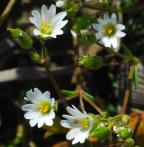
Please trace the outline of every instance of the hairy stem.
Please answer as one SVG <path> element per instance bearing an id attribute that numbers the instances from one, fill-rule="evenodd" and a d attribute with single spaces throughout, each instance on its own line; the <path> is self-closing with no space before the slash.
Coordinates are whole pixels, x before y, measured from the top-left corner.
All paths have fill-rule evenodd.
<path id="1" fill-rule="evenodd" d="M 83 99 L 89 103 L 95 110 L 101 114 L 103 114 L 103 111 L 101 110 L 99 106 L 98 106 L 94 103 L 92 103 L 94 102 L 87 98 L 87 97 L 84 91 L 82 90 L 81 89 L 80 94 L 81 94 Z"/>
<path id="2" fill-rule="evenodd" d="M 48 65 L 45 53 L 44 49 L 45 51 L 45 41 L 41 41 L 41 63 L 46 70 L 48 74 L 49 78 L 49 79 L 55 90 L 59 98 L 62 99 L 62 97 L 59 85 L 58 84 L 50 70 Z M 62 102 L 64 105 L 65 107 L 66 105 L 66 101 L 62 100 Z"/>
<path id="3" fill-rule="evenodd" d="M 125 91 L 123 104 L 121 110 L 121 114 L 125 114 L 126 112 L 127 107 L 129 99 L 131 86 L 133 76 L 135 68 L 135 65 L 131 65 L 128 77 L 127 86 Z"/>

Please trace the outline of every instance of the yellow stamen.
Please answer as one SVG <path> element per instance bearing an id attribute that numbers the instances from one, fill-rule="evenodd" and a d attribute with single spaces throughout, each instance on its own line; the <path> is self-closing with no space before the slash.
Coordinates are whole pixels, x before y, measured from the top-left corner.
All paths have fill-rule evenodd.
<path id="1" fill-rule="evenodd" d="M 82 129 L 86 129 L 89 128 L 90 124 L 89 118 L 87 117 L 88 118 L 79 119 L 75 121 L 78 125 L 79 124 Z"/>
<path id="2" fill-rule="evenodd" d="M 106 36 L 110 37 L 114 35 L 116 31 L 116 29 L 114 25 L 110 23 L 104 26 L 104 32 Z"/>
<path id="3" fill-rule="evenodd" d="M 49 112 L 50 108 L 51 108 L 49 103 L 42 103 L 39 108 L 39 111 L 43 113 L 45 113 Z"/>
<path id="4" fill-rule="evenodd" d="M 40 31 L 45 34 L 51 34 L 52 30 L 52 25 L 50 23 L 46 22 L 42 22 L 40 27 Z"/>
<path id="5" fill-rule="evenodd" d="M 108 29 L 108 34 L 111 34 L 113 31 L 113 29 L 111 28 Z"/>

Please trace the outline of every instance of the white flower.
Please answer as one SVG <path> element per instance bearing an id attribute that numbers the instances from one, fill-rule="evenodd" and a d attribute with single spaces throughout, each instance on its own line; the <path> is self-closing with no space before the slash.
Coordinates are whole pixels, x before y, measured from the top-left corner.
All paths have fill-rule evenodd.
<path id="1" fill-rule="evenodd" d="M 65 4 L 64 0 L 59 0 L 56 2 L 56 6 L 60 8 L 63 8 Z"/>
<path id="2" fill-rule="evenodd" d="M 22 105 L 22 110 L 26 112 L 24 116 L 26 119 L 30 119 L 30 126 L 33 127 L 37 124 L 38 128 L 42 127 L 45 124 L 49 126 L 52 126 L 53 124 L 53 119 L 55 118 L 54 107 L 55 103 L 55 99 L 54 98 L 50 98 L 50 93 L 49 91 L 45 91 L 43 94 L 39 89 L 35 88 L 34 87 L 34 91 L 30 90 L 27 92 L 26 93 L 26 97 L 31 103 L 32 104 L 27 104 L 23 106 Z"/>
<path id="3" fill-rule="evenodd" d="M 125 26 L 121 24 L 117 23 L 117 22 L 116 14 L 113 13 L 110 18 L 107 13 L 105 13 L 103 19 L 98 19 L 98 24 L 93 24 L 94 29 L 97 31 L 96 36 L 100 43 L 104 45 L 106 47 L 110 47 L 117 48 L 119 43 L 119 38 L 121 38 L 125 36 L 126 34 L 123 32 L 121 31 L 125 29 Z"/>
<path id="4" fill-rule="evenodd" d="M 56 6 L 52 4 L 48 10 L 46 6 L 47 5 L 43 5 L 41 9 L 41 15 L 37 10 L 33 10 L 32 12 L 32 16 L 34 16 L 29 18 L 32 24 L 33 23 L 36 27 L 37 28 L 33 30 L 33 34 L 36 36 L 40 36 L 44 38 L 50 38 L 48 37 L 56 38 L 57 35 L 59 35 L 63 34 L 63 32 L 62 28 L 67 24 L 68 20 L 63 20 L 64 18 L 67 14 L 66 12 L 61 12 L 57 14 L 56 13 Z"/>
<path id="5" fill-rule="evenodd" d="M 63 127 L 68 128 L 71 130 L 67 133 L 66 138 L 68 140 L 72 140 L 73 138 L 72 144 L 74 144 L 79 143 L 77 142 L 84 143 L 85 141 L 85 139 L 87 139 L 89 135 L 89 132 L 92 130 L 93 126 L 93 118 L 86 113 L 83 113 L 79 111 L 76 107 L 72 105 L 72 108 L 68 106 L 67 107 L 66 109 L 67 111 L 70 115 L 63 115 L 63 117 L 67 120 L 61 120 L 61 122 L 60 122 Z"/>

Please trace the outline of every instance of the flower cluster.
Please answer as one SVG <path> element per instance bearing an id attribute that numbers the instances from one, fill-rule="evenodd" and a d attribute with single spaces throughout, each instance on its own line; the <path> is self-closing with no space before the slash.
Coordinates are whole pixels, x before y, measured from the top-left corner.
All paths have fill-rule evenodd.
<path id="1" fill-rule="evenodd" d="M 61 12 L 57 14 L 56 15 L 56 6 L 59 7 L 63 7 L 65 5 L 65 1 L 63 0 L 58 0 L 55 7 L 55 5 L 51 5 L 49 9 L 44 5 L 43 5 L 41 9 L 41 14 L 39 11 L 35 10 L 32 11 L 32 17 L 29 18 L 31 23 L 33 23 L 34 24 L 36 28 L 33 30 L 33 34 L 38 37 L 45 39 L 52 37 L 52 38 L 56 38 L 57 35 L 61 35 L 63 34 L 63 30 L 62 29 L 68 22 L 68 20 L 62 20 L 66 17 L 67 13 L 65 12 Z M 105 13 L 103 19 L 97 19 L 97 22 L 99 23 L 94 23 L 93 26 L 96 32 L 96 38 L 99 42 L 101 44 L 105 46 L 105 47 L 114 48 L 116 52 L 118 50 L 119 42 L 119 38 L 121 38 L 125 36 L 126 34 L 122 31 L 126 28 L 125 27 L 124 25 L 117 22 L 117 19 L 116 14 L 113 13 L 110 17 L 107 13 Z"/>
<path id="2" fill-rule="evenodd" d="M 70 129 L 66 136 L 66 140 L 73 140 L 72 144 L 80 143 L 84 143 L 86 139 L 90 136 L 94 136 L 98 138 L 104 137 L 110 134 L 110 130 L 112 125 L 110 125 L 112 118 L 107 116 L 90 114 L 83 112 L 79 111 L 73 104 L 72 107 L 67 106 L 66 111 L 70 114 L 61 116 L 65 119 L 60 121 L 61 126 Z M 51 98 L 49 90 L 43 93 L 37 88 L 32 89 L 34 90 L 29 90 L 26 94 L 26 99 L 31 103 L 23 105 L 21 110 L 25 111 L 24 118 L 29 119 L 29 123 L 31 127 L 38 126 L 38 128 L 42 127 L 43 125 L 52 126 L 55 115 L 56 108 L 57 102 L 54 98 Z M 58 0 L 56 3 L 56 6 L 52 4 L 48 9 L 45 4 L 42 7 L 40 12 L 36 10 L 32 10 L 32 17 L 29 18 L 30 22 L 34 24 L 36 28 L 33 31 L 34 36 L 38 37 L 39 39 L 46 40 L 50 38 L 55 38 L 59 35 L 64 34 L 62 29 L 68 22 L 68 20 L 63 20 L 67 14 L 66 12 L 61 12 L 56 15 L 56 7 L 64 7 L 66 1 L 62 0 Z M 95 31 L 95 37 L 99 42 L 101 44 L 109 48 L 113 48 L 117 51 L 119 43 L 119 39 L 127 35 L 123 31 L 125 28 L 125 26 L 117 22 L 116 14 L 113 13 L 110 17 L 107 13 L 105 13 L 103 19 L 98 19 L 97 22 L 92 25 Z M 130 138 L 131 132 L 127 128 L 121 127 L 117 132 L 114 126 L 113 131 L 116 133 L 122 138 L 123 137 L 125 140 Z M 94 65 L 98 63 L 98 57 L 96 61 L 94 57 L 89 57 L 89 61 L 93 61 Z M 87 35 L 89 31 L 80 30 L 81 34 Z M 101 59 L 99 59 L 99 69 L 103 64 Z M 125 138 L 121 135 L 124 131 L 128 134 Z M 97 134 L 102 129 L 105 134 L 100 133 L 102 135 Z M 85 57 L 85 63 L 89 63 L 87 57 Z M 89 0 L 85 1 L 86 2 Z"/>
<path id="3" fill-rule="evenodd" d="M 29 90 L 26 94 L 26 99 L 30 101 L 32 103 L 22 106 L 22 110 L 26 112 L 24 116 L 25 118 L 30 120 L 30 126 L 33 127 L 37 124 L 38 128 L 42 127 L 44 124 L 48 126 L 52 126 L 53 124 L 53 120 L 55 117 L 55 103 L 56 103 L 54 98 L 50 98 L 50 93 L 51 92 L 47 91 L 43 93 L 37 88 L 34 88 L 34 90 Z M 77 142 L 84 143 L 85 141 L 85 139 L 87 139 L 89 135 L 89 132 L 92 130 L 93 126 L 93 118 L 86 113 L 87 112 L 83 113 L 81 112 L 74 106 L 71 107 L 67 106 L 66 111 L 71 115 L 63 115 L 63 117 L 67 120 L 61 120 L 60 124 L 64 127 L 67 128 L 71 129 L 66 136 L 67 139 L 69 140 L 73 139 L 73 140 L 72 144 L 79 143 Z"/>

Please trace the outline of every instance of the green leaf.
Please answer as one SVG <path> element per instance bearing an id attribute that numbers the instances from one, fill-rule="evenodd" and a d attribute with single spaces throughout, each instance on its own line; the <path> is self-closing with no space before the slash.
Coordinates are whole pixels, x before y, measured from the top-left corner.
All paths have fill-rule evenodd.
<path id="1" fill-rule="evenodd" d="M 74 18 L 76 14 L 79 9 L 80 5 L 79 4 L 74 2 L 75 1 L 65 0 L 64 3 L 64 9 L 67 13 L 69 17 Z"/>
<path id="2" fill-rule="evenodd" d="M 96 70 L 97 70 L 103 67 L 104 65 L 103 59 L 101 57 L 97 56 L 84 56 L 80 59 L 79 64 L 89 69 Z"/>
<path id="3" fill-rule="evenodd" d="M 91 17 L 87 16 L 80 16 L 82 17 L 77 17 L 74 25 L 73 26 L 73 30 L 77 32 L 80 32 L 80 30 L 85 29 L 93 22 L 93 19 Z"/>
<path id="4" fill-rule="evenodd" d="M 136 65 L 134 70 L 133 79 L 132 79 L 135 89 L 137 89 L 139 84 L 138 70 L 138 66 Z"/>
<path id="5" fill-rule="evenodd" d="M 80 35 L 81 35 L 79 39 L 80 44 L 85 45 L 89 45 L 93 44 L 97 42 L 97 40 L 94 33 L 91 32 L 87 30 L 80 30 Z"/>
<path id="6" fill-rule="evenodd" d="M 130 61 L 132 61 L 134 57 L 132 53 L 128 48 L 127 46 L 123 44 L 123 51 L 126 56 L 126 58 Z"/>
<path id="7" fill-rule="evenodd" d="M 96 128 L 91 132 L 90 136 L 95 137 L 99 139 L 101 139 L 109 136 L 110 134 L 110 130 L 105 126 L 100 126 Z"/>
<path id="8" fill-rule="evenodd" d="M 66 97 L 71 97 L 78 96 L 80 94 L 76 91 L 68 90 L 61 90 L 62 95 L 64 95 Z"/>
<path id="9" fill-rule="evenodd" d="M 124 5 L 127 7 L 132 6 L 132 5 L 134 2 L 134 0 L 123 0 Z"/>
<path id="10" fill-rule="evenodd" d="M 86 97 L 95 103 L 100 105 L 103 104 L 103 101 L 99 99 L 98 99 L 90 94 L 86 92 L 85 93 Z"/>
<path id="11" fill-rule="evenodd" d="M 27 33 L 22 30 L 18 28 L 14 29 L 8 29 L 10 32 L 14 40 L 17 41 L 21 48 L 25 49 L 29 49 L 32 48 L 33 42 L 31 38 Z"/>

